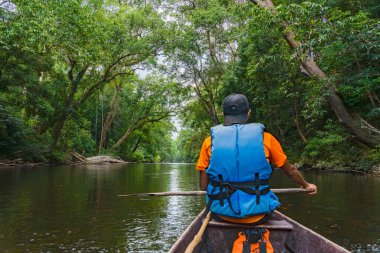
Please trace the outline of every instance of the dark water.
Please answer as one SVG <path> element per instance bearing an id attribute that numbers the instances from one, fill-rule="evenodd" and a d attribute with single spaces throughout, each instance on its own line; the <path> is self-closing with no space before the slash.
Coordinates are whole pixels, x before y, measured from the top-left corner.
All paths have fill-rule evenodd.
<path id="1" fill-rule="evenodd" d="M 0 169 L 0 252 L 155 252 L 166 252 L 185 228 L 204 207 L 204 197 L 167 197 L 123 198 L 116 195 L 126 193 L 191 190 L 198 190 L 198 174 L 191 165 L 176 164 L 156 165 L 152 164 L 138 165 L 130 165 L 117 166 L 55 167 Z M 280 199 L 283 204 L 280 211 L 328 238 L 354 252 L 380 252 L 380 178 L 321 172 L 305 172 L 307 178 L 319 186 L 319 195 L 312 197 L 301 194 L 291 195 L 281 195 Z M 272 180 L 272 188 L 295 187 L 282 173 L 276 172 Z"/>

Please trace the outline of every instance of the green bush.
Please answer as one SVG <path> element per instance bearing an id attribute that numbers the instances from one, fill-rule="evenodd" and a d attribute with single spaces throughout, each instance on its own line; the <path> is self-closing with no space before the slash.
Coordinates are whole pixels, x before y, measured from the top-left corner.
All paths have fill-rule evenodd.
<path id="1" fill-rule="evenodd" d="M 84 118 L 78 119 L 74 120 L 69 120 L 65 126 L 62 141 L 63 139 L 68 150 L 74 150 L 79 153 L 84 155 L 89 156 L 95 155 L 96 145 L 96 141 L 92 138 L 91 131 L 91 122 Z"/>
<path id="2" fill-rule="evenodd" d="M 366 156 L 365 155 L 364 159 L 371 163 L 378 164 L 380 163 L 380 145 L 379 145 L 374 149 L 370 150 Z"/>
<path id="3" fill-rule="evenodd" d="M 348 137 L 347 135 L 341 127 L 329 122 L 322 131 L 317 131 L 315 136 L 309 140 L 305 147 L 302 155 L 304 159 L 313 161 L 320 160 L 324 160 L 333 162 L 336 161 L 344 161 L 345 156 L 350 152 L 350 146 L 347 141 Z"/>
<path id="4" fill-rule="evenodd" d="M 132 162 L 136 162 L 140 163 L 144 161 L 144 153 L 143 151 L 138 149 L 134 153 L 130 154 L 126 154 L 125 157 L 126 160 Z"/>
<path id="5" fill-rule="evenodd" d="M 48 135 L 36 135 L 35 130 L 30 127 L 20 118 L 13 112 L 10 109 L 0 106 L 0 159 L 12 159 L 21 158 L 25 161 L 40 162 L 48 162 L 47 156 L 49 153 L 49 144 L 51 140 Z"/>
<path id="6" fill-rule="evenodd" d="M 156 163 L 160 163 L 161 162 L 161 158 L 159 154 L 157 154 L 154 158 L 154 162 Z"/>

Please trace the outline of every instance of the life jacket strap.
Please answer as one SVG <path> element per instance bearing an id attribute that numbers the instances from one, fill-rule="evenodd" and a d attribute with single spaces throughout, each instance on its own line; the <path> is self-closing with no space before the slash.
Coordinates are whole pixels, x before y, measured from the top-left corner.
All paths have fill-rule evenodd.
<path id="1" fill-rule="evenodd" d="M 210 199 L 217 200 L 221 200 L 229 198 L 236 190 L 240 190 L 248 194 L 252 195 L 256 195 L 257 193 L 257 191 L 249 188 L 243 189 L 230 188 L 224 187 L 219 187 L 221 188 L 218 194 L 208 194 L 208 196 Z M 262 195 L 269 193 L 270 189 L 269 187 L 263 189 L 258 191 L 259 196 Z M 214 188 L 217 189 L 217 187 Z"/>
<path id="2" fill-rule="evenodd" d="M 240 214 L 240 211 L 235 211 L 232 205 L 230 196 L 238 190 L 239 190 L 251 195 L 256 195 L 256 203 L 259 204 L 260 202 L 260 195 L 264 195 L 269 193 L 270 189 L 269 184 L 269 180 L 260 180 L 258 172 L 255 175 L 255 181 L 245 182 L 231 182 L 223 181 L 221 176 L 219 177 L 219 181 L 210 180 L 209 182 L 213 187 L 210 194 L 208 196 L 210 200 L 207 206 L 208 210 L 210 209 L 213 200 L 219 200 L 220 206 L 224 206 L 224 199 L 227 199 L 229 206 L 234 213 L 238 215 Z M 260 191 L 260 186 L 269 186 L 261 190 Z M 220 191 L 216 194 L 213 194 L 217 188 Z"/>
<path id="3" fill-rule="evenodd" d="M 266 244 L 268 243 L 261 241 L 259 243 L 259 252 L 262 253 L 267 253 Z"/>
<path id="4" fill-rule="evenodd" d="M 260 182 L 259 173 L 255 173 L 255 178 L 254 182 L 255 190 L 256 200 L 256 204 L 260 204 Z"/>
<path id="5" fill-rule="evenodd" d="M 243 231 L 246 237 L 246 241 L 243 242 L 243 253 L 250 253 L 251 245 L 257 243 L 259 243 L 259 252 L 261 253 L 265 253 L 267 252 L 266 245 L 266 241 L 263 241 L 263 234 L 265 233 L 266 229 L 264 228 L 258 228 L 254 229 L 248 230 Z"/>
<path id="6" fill-rule="evenodd" d="M 225 185 L 221 186 L 213 186 L 211 193 L 212 194 L 208 194 L 208 196 L 210 199 L 206 208 L 209 210 L 213 201 L 215 200 L 219 200 L 220 204 L 220 206 L 224 206 L 224 199 L 227 199 L 228 204 L 231 209 L 235 214 L 240 215 L 240 211 L 237 211 L 233 208 L 230 197 L 230 196 L 237 190 L 232 188 L 227 186 L 228 185 Z M 215 194 L 213 194 L 218 187 L 219 189 L 219 193 Z"/>
<path id="7" fill-rule="evenodd" d="M 269 180 L 265 180 L 255 179 L 255 181 L 243 182 L 233 182 L 219 181 L 209 180 L 210 184 L 216 189 L 216 188 L 220 188 L 220 190 L 218 194 L 215 195 L 223 194 L 225 195 L 228 191 L 228 195 L 232 195 L 236 190 L 239 190 L 251 195 L 256 195 L 256 197 L 259 195 L 264 195 L 268 193 L 270 189 L 269 182 Z M 268 187 L 261 190 L 258 188 L 261 186 L 268 186 Z M 208 196 L 212 195 L 212 193 Z"/>
<path id="8" fill-rule="evenodd" d="M 243 244 L 243 249 L 242 253 L 251 253 L 251 243 L 247 242 L 249 241 L 244 241 Z"/>
<path id="9" fill-rule="evenodd" d="M 243 190 L 255 187 L 256 185 L 263 186 L 268 185 L 269 187 L 269 179 L 263 180 L 256 180 L 255 178 L 255 181 L 241 182 L 229 182 L 220 180 L 220 181 L 209 180 L 209 183 L 213 185 L 214 187 L 223 186 L 228 186 L 239 189 L 239 190 Z"/>

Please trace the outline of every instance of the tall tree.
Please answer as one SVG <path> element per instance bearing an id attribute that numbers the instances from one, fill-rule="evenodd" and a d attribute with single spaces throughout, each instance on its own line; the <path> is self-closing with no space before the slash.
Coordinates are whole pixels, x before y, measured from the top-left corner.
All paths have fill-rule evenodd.
<path id="1" fill-rule="evenodd" d="M 372 129 L 364 124 L 363 124 L 361 120 L 356 117 L 351 115 L 348 111 L 341 97 L 337 93 L 334 85 L 330 85 L 329 95 L 327 96 L 328 102 L 331 108 L 334 112 L 339 121 L 345 126 L 347 130 L 355 136 L 357 140 L 370 147 L 374 148 L 380 144 L 380 131 L 376 129 Z M 302 67 L 309 75 L 318 77 L 325 80 L 328 80 L 325 73 L 321 70 L 312 57 L 304 57 L 301 62 Z M 299 49 L 302 44 L 295 39 L 295 35 L 287 24 L 284 22 L 280 24 L 284 32 L 284 37 L 290 47 L 294 49 Z M 255 4 L 269 11 L 275 15 L 276 11 L 273 4 L 271 0 L 250 0 Z"/>
<path id="2" fill-rule="evenodd" d="M 223 78 L 228 62 L 236 60 L 237 39 L 234 35 L 236 30 L 236 23 L 231 12 L 235 4 L 228 4 L 222 1 L 214 0 L 211 1 L 199 0 L 197 1 L 185 1 L 177 6 L 175 18 L 182 29 L 178 32 L 174 47 L 171 59 L 174 63 L 173 71 L 179 74 L 180 80 L 192 87 L 199 103 L 211 119 L 213 124 L 216 125 L 220 123 L 220 115 L 218 107 L 219 102 L 218 95 L 223 83 Z"/>
<path id="3" fill-rule="evenodd" d="M 100 138 L 98 148 L 98 153 L 100 153 L 102 149 L 103 149 L 107 139 L 107 135 L 112 125 L 114 119 L 119 110 L 120 106 L 120 94 L 122 86 L 119 79 L 118 81 L 114 86 L 114 91 L 111 99 L 109 105 L 109 110 L 107 113 L 106 118 L 105 120 L 102 114 L 102 120 Z"/>

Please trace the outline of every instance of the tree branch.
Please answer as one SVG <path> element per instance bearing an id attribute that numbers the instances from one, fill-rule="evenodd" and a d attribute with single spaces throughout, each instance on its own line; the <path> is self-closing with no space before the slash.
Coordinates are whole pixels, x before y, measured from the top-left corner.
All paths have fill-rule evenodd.
<path id="1" fill-rule="evenodd" d="M 143 126 L 148 123 L 151 123 L 158 122 L 163 119 L 170 116 L 170 112 L 166 112 L 165 114 L 155 118 L 149 118 L 149 116 L 145 118 L 141 119 L 134 123 L 129 127 L 128 128 L 125 133 L 112 147 L 112 149 L 116 149 L 117 148 L 125 142 L 125 141 L 130 135 L 133 131 Z"/>
<path id="2" fill-rule="evenodd" d="M 131 75 L 134 73 L 133 69 L 132 71 L 126 72 L 120 72 L 115 74 L 109 78 L 107 79 L 104 78 L 91 86 L 90 88 L 85 91 L 83 95 L 79 98 L 73 107 L 74 108 L 76 109 L 77 108 L 92 94 L 94 90 L 98 88 L 102 85 L 108 83 L 114 79 L 118 76 L 125 75 Z"/>

